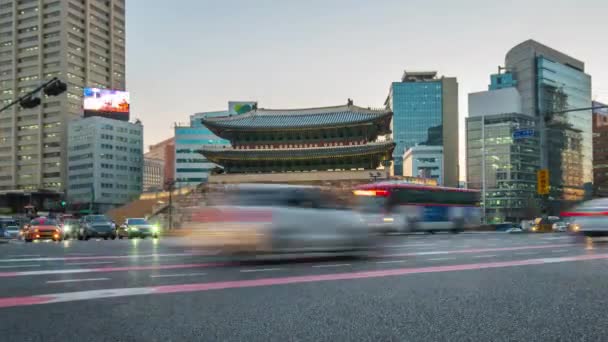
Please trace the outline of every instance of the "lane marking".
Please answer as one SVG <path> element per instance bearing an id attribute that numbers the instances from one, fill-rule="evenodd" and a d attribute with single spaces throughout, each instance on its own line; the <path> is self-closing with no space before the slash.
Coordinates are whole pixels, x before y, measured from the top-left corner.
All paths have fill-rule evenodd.
<path id="1" fill-rule="evenodd" d="M 403 263 L 409 261 L 407 260 L 390 260 L 388 261 L 378 261 L 375 263 L 380 264 L 384 264 L 399 263 Z"/>
<path id="2" fill-rule="evenodd" d="M 245 273 L 256 272 L 262 272 L 275 271 L 284 270 L 281 268 L 268 268 L 264 269 L 244 269 L 239 271 Z"/>
<path id="3" fill-rule="evenodd" d="M 153 295 L 175 293 L 189 293 L 219 290 L 258 287 L 345 280 L 368 279 L 429 273 L 434 273 L 490 269 L 523 266 L 531 266 L 580 261 L 603 260 L 608 259 L 608 254 L 599 254 L 591 255 L 587 254 L 577 256 L 554 258 L 545 258 L 469 264 L 448 265 L 412 268 L 400 268 L 383 270 L 337 273 L 331 274 L 296 276 L 247 280 L 227 281 L 158 286 L 129 288 L 122 288 L 71 292 L 19 297 L 8 297 L 0 298 L 0 308 L 4 308 L 88 300 L 143 295 Z"/>
<path id="4" fill-rule="evenodd" d="M 450 260 L 454 260 L 457 258 L 451 257 L 443 257 L 441 258 L 432 258 L 427 260 L 430 261 L 439 261 Z"/>
<path id="5" fill-rule="evenodd" d="M 473 256 L 473 258 L 492 258 L 498 256 L 496 255 L 475 255 L 477 256 Z"/>
<path id="6" fill-rule="evenodd" d="M 514 255 L 535 255 L 540 253 L 538 252 L 517 252 L 519 253 L 514 253 Z"/>
<path id="7" fill-rule="evenodd" d="M 120 255 L 92 256 L 84 256 L 62 257 L 53 257 L 31 258 L 20 258 L 4 259 L 0 259 L 0 263 L 20 261 L 59 261 L 82 260 L 93 260 L 116 259 L 131 259 L 148 258 L 171 257 L 198 256 L 209 255 L 208 253 L 172 253 L 170 254 L 142 254 Z"/>
<path id="8" fill-rule="evenodd" d="M 384 246 L 386 248 L 394 248 L 413 247 L 433 247 L 437 244 L 435 243 L 415 243 L 411 244 L 394 245 L 390 245 Z"/>
<path id="9" fill-rule="evenodd" d="M 0 269 L 13 268 L 31 267 L 39 267 L 42 265 L 36 264 L 32 264 L 28 265 L 20 265 L 4 266 L 0 266 Z"/>
<path id="10" fill-rule="evenodd" d="M 417 252 L 401 253 L 389 254 L 382 256 L 385 257 L 417 256 L 433 255 L 456 254 L 484 253 L 488 252 L 509 251 L 529 250 L 553 248 L 564 247 L 572 247 L 572 244 L 554 244 L 550 245 L 540 245 L 518 246 L 495 248 L 485 248 L 465 249 L 449 250 L 439 251 Z"/>
<path id="11" fill-rule="evenodd" d="M 62 274 L 89 273 L 118 272 L 125 271 L 157 270 L 166 269 L 204 268 L 202 267 L 218 267 L 231 265 L 227 263 L 202 263 L 198 264 L 187 264 L 165 265 L 137 266 L 113 267 L 88 268 L 80 269 L 69 269 L 49 270 L 31 271 L 9 272 L 0 272 L 0 278 L 16 277 L 23 276 L 35 276 L 39 275 Z"/>
<path id="12" fill-rule="evenodd" d="M 116 262 L 106 261 L 96 261 L 98 262 L 92 261 L 94 262 L 88 262 L 70 263 L 65 263 L 62 265 L 67 266 L 86 265 L 90 265 L 107 264 L 112 264 Z"/>
<path id="13" fill-rule="evenodd" d="M 312 265 L 312 267 L 319 268 L 323 268 L 338 267 L 351 266 L 351 264 L 323 264 L 319 265 Z"/>
<path id="14" fill-rule="evenodd" d="M 206 273 L 184 273 L 182 274 L 168 274 L 154 275 L 150 275 L 150 278 L 155 278 L 174 277 L 185 277 L 202 276 L 208 274 Z"/>
<path id="15" fill-rule="evenodd" d="M 84 279 L 72 279 L 60 280 L 50 281 L 46 281 L 47 284 L 69 283 L 80 282 L 84 282 L 101 281 L 110 280 L 110 278 L 88 278 Z"/>

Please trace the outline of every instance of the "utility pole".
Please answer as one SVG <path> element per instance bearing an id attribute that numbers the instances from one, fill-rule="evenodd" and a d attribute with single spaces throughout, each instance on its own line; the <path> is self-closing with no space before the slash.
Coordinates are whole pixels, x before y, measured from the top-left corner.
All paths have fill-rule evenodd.
<path id="1" fill-rule="evenodd" d="M 168 209 L 169 223 L 169 230 L 172 230 L 173 226 L 173 197 L 172 199 L 173 192 L 175 188 L 175 180 L 170 179 L 172 180 L 169 180 L 165 183 L 166 187 L 169 192 L 169 205 Z"/>
<path id="2" fill-rule="evenodd" d="M 481 120 L 482 120 L 481 127 L 481 136 L 482 144 L 481 153 L 482 151 L 481 165 L 482 173 L 481 171 L 482 185 L 482 205 L 483 203 L 482 212 L 482 221 L 484 224 L 487 223 L 486 212 L 486 159 L 485 136 L 485 115 L 482 115 Z"/>

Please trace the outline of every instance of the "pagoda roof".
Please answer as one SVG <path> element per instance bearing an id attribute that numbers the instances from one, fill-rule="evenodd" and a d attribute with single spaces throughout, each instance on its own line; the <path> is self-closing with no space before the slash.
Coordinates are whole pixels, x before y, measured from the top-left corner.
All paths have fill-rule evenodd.
<path id="1" fill-rule="evenodd" d="M 269 109 L 259 108 L 240 115 L 236 115 L 217 117 L 208 117 L 202 118 L 202 123 L 206 126 L 213 130 L 256 130 L 277 129 L 300 128 L 313 128 L 327 126 L 331 126 L 350 125 L 375 121 L 384 118 L 392 116 L 392 112 L 387 109 L 371 109 L 350 105 L 343 105 L 339 106 L 299 109 Z"/>
<path id="2" fill-rule="evenodd" d="M 242 149 L 211 147 L 205 147 L 198 151 L 211 161 L 221 165 L 221 160 L 234 160 L 238 161 L 249 160 L 273 160 L 318 159 L 375 154 L 385 154 L 390 157 L 395 146 L 395 143 L 391 141 L 384 141 L 358 145 L 351 145 L 320 147 L 306 148 L 290 148 L 268 149 Z"/>

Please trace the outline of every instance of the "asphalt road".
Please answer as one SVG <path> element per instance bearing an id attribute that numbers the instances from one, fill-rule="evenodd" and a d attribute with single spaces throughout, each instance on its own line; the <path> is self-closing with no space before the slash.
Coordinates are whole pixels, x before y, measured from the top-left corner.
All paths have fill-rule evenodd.
<path id="1" fill-rule="evenodd" d="M 608 323 L 605 295 L 608 282 L 608 242 L 575 241 L 566 234 L 513 235 L 482 234 L 392 236 L 385 244 L 383 255 L 365 259 L 327 258 L 296 260 L 285 262 L 237 262 L 224 260 L 203 251 L 181 250 L 167 247 L 162 240 L 68 241 L 57 243 L 13 243 L 0 245 L 0 341 L 357 341 L 606 341 L 605 327 Z"/>

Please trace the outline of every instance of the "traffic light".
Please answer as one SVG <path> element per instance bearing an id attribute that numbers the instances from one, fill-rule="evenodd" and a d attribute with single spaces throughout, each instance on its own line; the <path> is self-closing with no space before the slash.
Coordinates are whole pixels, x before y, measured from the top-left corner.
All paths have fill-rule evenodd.
<path id="1" fill-rule="evenodd" d="M 61 201 L 61 207 L 65 208 L 67 204 L 67 202 L 65 201 Z"/>
<path id="2" fill-rule="evenodd" d="M 48 96 L 55 96 L 59 95 L 67 90 L 67 84 L 57 79 L 55 81 L 47 85 L 44 89 L 44 93 Z"/>
<path id="3" fill-rule="evenodd" d="M 35 108 L 36 107 L 40 105 L 41 101 L 42 100 L 38 97 L 31 97 L 31 96 L 25 98 L 20 101 L 20 106 L 25 109 Z"/>

